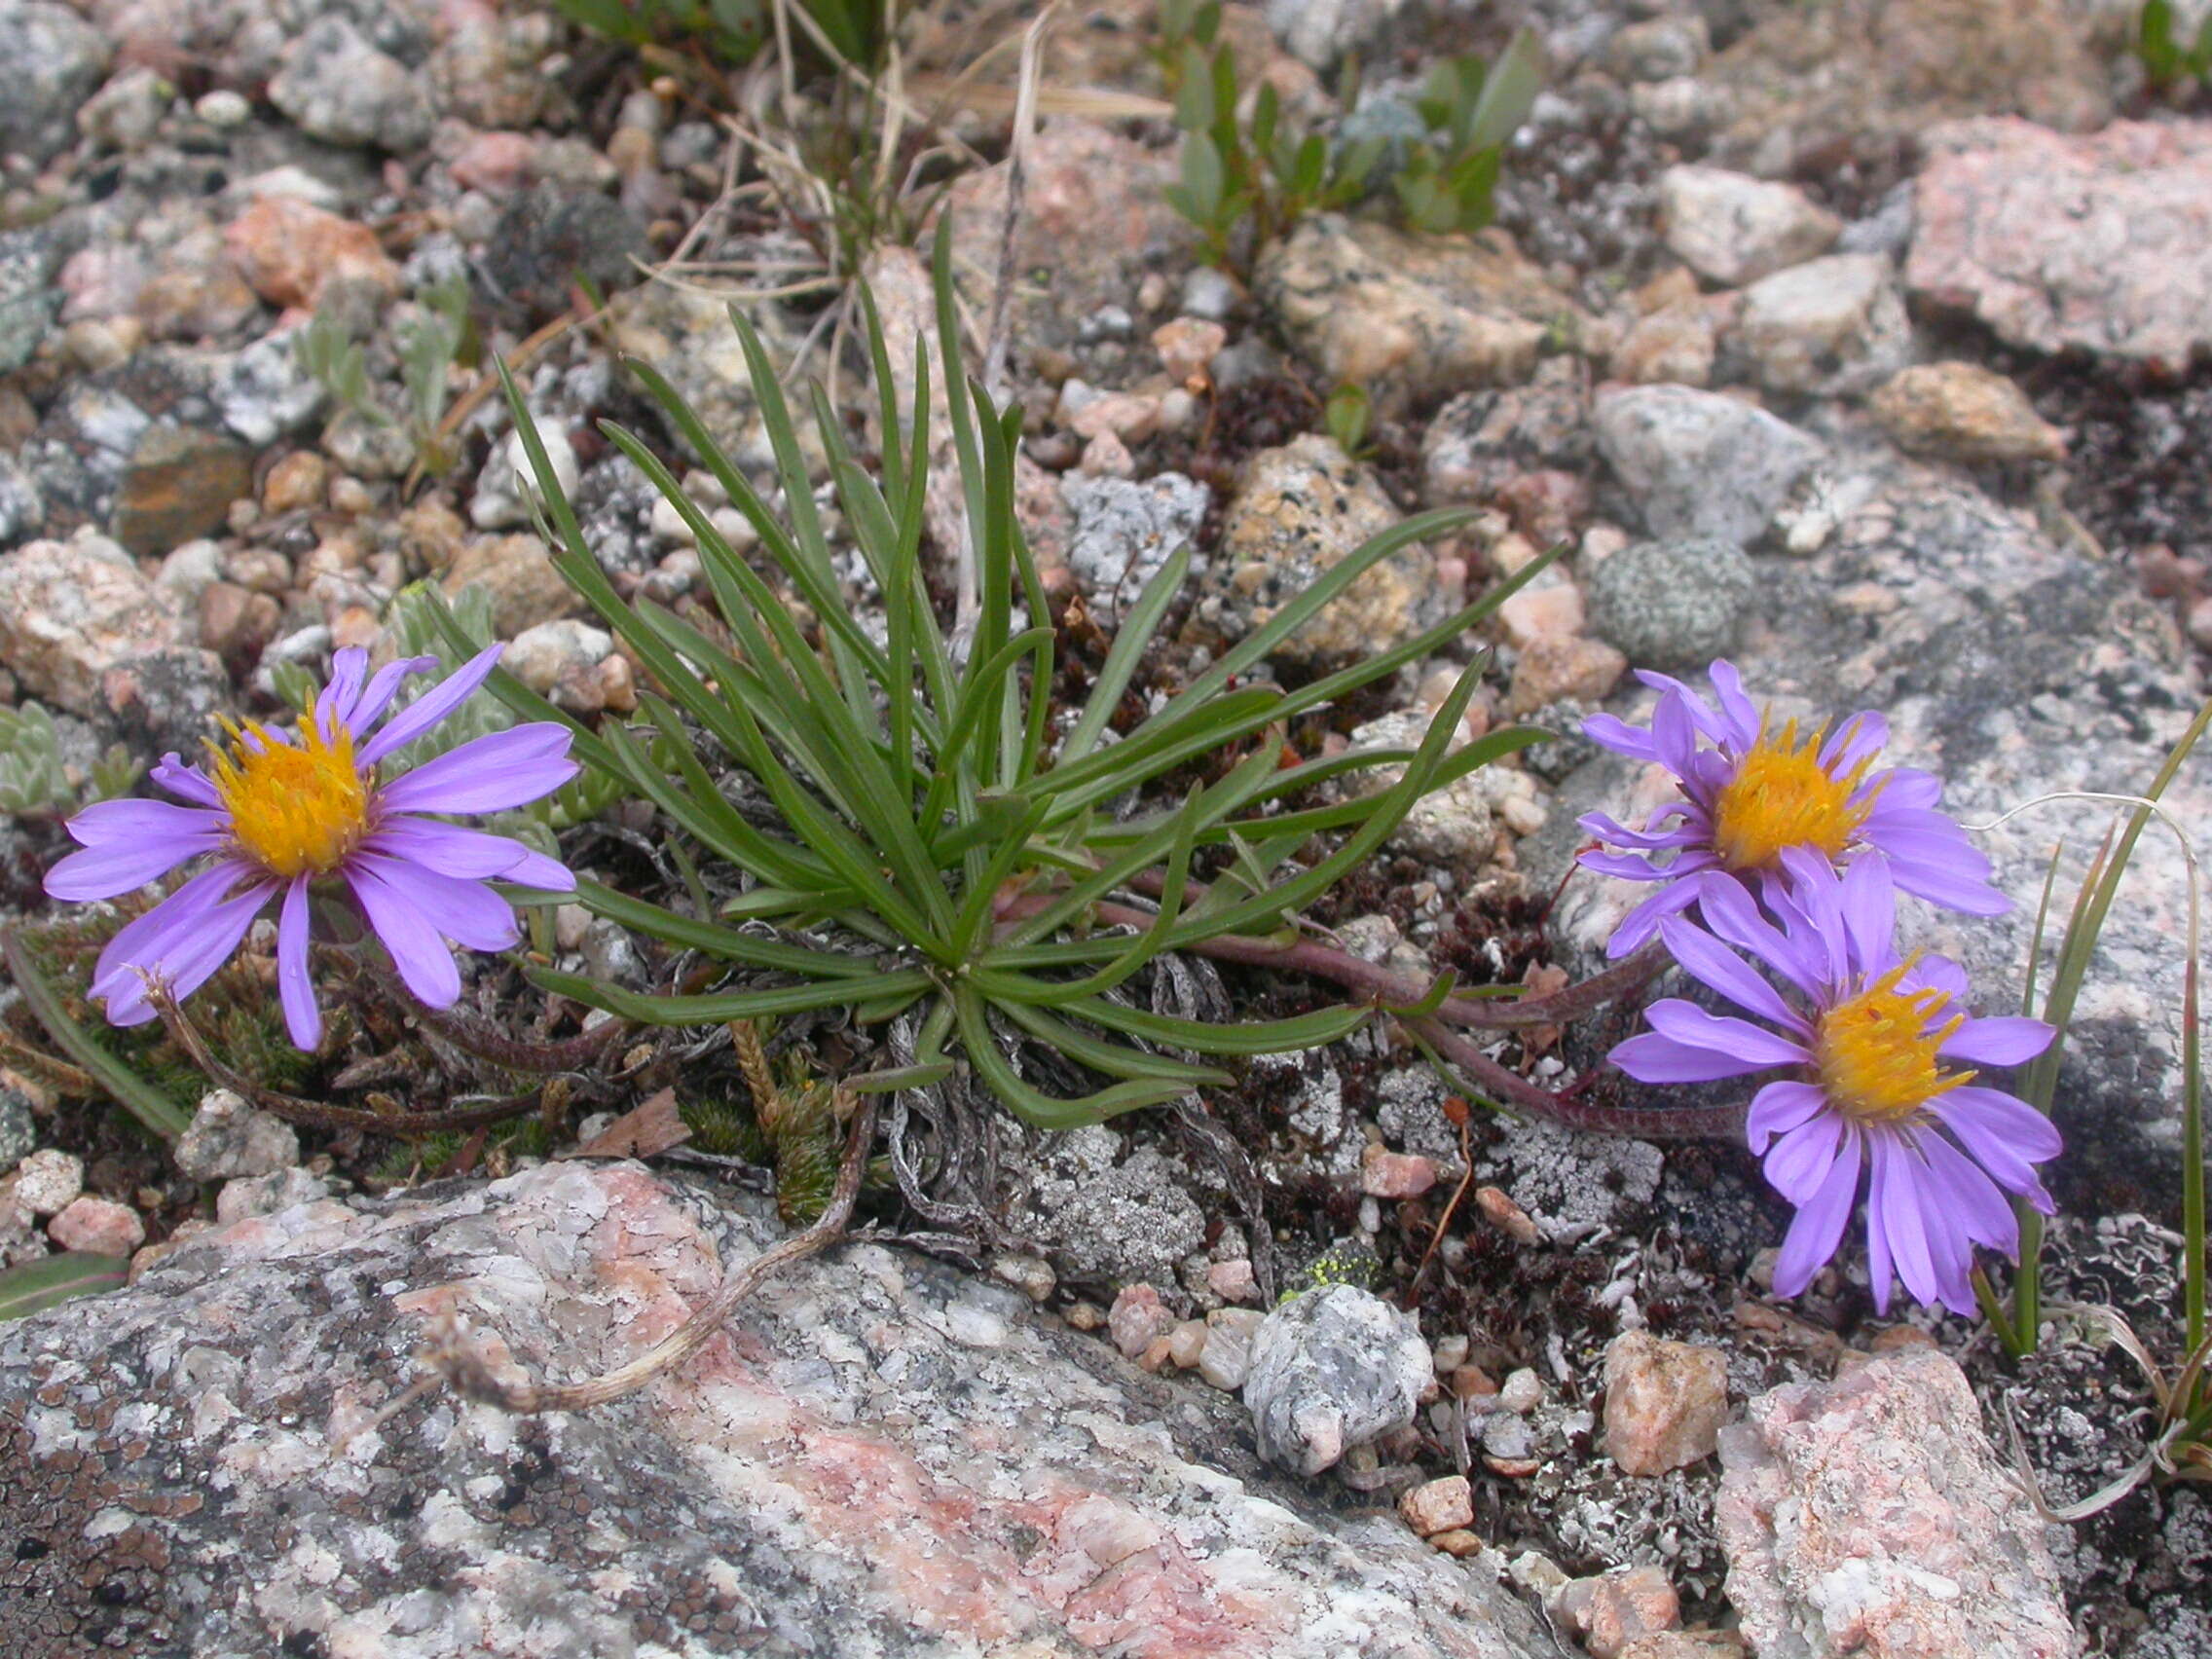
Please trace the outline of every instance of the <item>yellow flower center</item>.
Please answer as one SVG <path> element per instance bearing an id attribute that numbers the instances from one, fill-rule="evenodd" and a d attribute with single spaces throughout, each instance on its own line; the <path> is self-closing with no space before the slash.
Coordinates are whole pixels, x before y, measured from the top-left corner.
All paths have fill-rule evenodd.
<path id="1" fill-rule="evenodd" d="M 1742 870 L 1770 866 L 1788 847 L 1806 846 L 1832 860 L 1839 856 L 1871 809 L 1871 800 L 1854 806 L 1850 799 L 1871 762 L 1871 756 L 1838 778 L 1820 764 L 1821 732 L 1800 740 L 1795 719 L 1771 736 L 1762 722 L 1760 738 L 1741 762 L 1733 778 L 1718 792 L 1714 810 L 1714 846 L 1729 869 Z"/>
<path id="2" fill-rule="evenodd" d="M 1907 994 L 1898 987 L 1911 966 L 1904 963 L 1821 1015 L 1814 1046 L 1820 1086 L 1839 1109 L 1862 1123 L 1895 1123 L 1910 1117 L 1931 1099 L 1972 1080 L 1974 1071 L 1945 1073 L 1938 1068 L 1937 1051 L 1967 1020 L 1964 1013 L 1930 1028 L 1949 1001 L 1945 993 L 1932 986 Z"/>
<path id="3" fill-rule="evenodd" d="M 338 867 L 368 831 L 369 786 L 355 764 L 351 733 L 342 726 L 327 740 L 311 719 L 298 730 L 295 743 L 283 743 L 255 721 L 243 730 L 225 722 L 231 738 L 228 750 L 210 744 L 212 781 L 232 819 L 232 835 L 241 853 L 271 872 L 287 878 L 306 873 L 324 874 Z M 246 741 L 249 735 L 260 742 L 258 750 Z"/>

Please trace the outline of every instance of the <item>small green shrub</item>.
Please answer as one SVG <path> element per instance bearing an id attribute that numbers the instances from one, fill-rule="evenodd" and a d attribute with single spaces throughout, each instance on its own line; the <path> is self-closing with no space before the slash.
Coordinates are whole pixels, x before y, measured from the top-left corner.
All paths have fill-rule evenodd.
<path id="1" fill-rule="evenodd" d="M 1429 513 L 1406 521 L 1347 557 L 1118 738 L 1109 725 L 1191 566 L 1180 549 L 1135 602 L 1080 708 L 1055 708 L 1056 645 L 1044 588 L 1014 508 L 1014 460 L 1022 419 L 960 376 L 948 227 L 940 225 L 936 251 L 939 343 L 980 606 L 971 637 L 952 639 L 932 607 L 921 559 L 929 462 L 930 359 L 917 341 L 913 405 L 903 410 L 873 305 L 862 296 L 886 438 L 878 482 L 850 451 L 844 424 L 818 390 L 814 412 L 839 512 L 884 608 L 881 629 L 866 628 L 848 606 L 797 431 L 757 337 L 733 309 L 787 503 L 776 512 L 658 370 L 633 363 L 635 376 L 759 535 L 759 552 L 816 620 L 811 634 L 640 437 L 610 423 L 605 433 L 661 491 L 692 529 L 726 634 L 645 602 L 624 604 L 593 558 L 520 395 L 508 390 L 566 577 L 636 652 L 653 685 L 642 726 L 576 732 L 573 754 L 654 803 L 697 851 L 689 913 L 584 881 L 578 899 L 600 914 L 720 965 L 744 982 L 688 995 L 642 995 L 579 976 L 538 972 L 544 987 L 645 1023 L 702 1024 L 844 1007 L 861 1025 L 913 1014 L 911 1065 L 842 1080 L 847 1088 L 882 1089 L 944 1078 L 957 1051 L 1006 1105 L 1035 1125 L 1068 1127 L 1230 1080 L 1220 1069 L 1159 1053 L 1161 1047 L 1224 1056 L 1294 1050 L 1342 1039 L 1371 1014 L 1371 1006 L 1329 1007 L 1296 1017 L 1228 1024 L 1166 1016 L 1133 1005 L 1122 988 L 1163 953 L 1235 935 L 1268 937 L 1378 850 L 1422 795 L 1543 735 L 1508 728 L 1447 754 L 1479 674 L 1465 672 L 1418 751 L 1364 751 L 1301 762 L 1286 754 L 1284 723 L 1436 652 L 1495 608 L 1509 585 L 1409 641 L 1293 690 L 1242 679 L 1365 571 L 1464 516 Z M 1109 1082 L 1078 1098 L 1055 1097 L 1025 1077 L 1007 1041 L 1035 1043 Z M 1381 766 L 1404 770 L 1380 793 L 1293 810 L 1293 796 Z M 1102 900 L 1154 904 L 1141 932 L 1100 932 L 1093 917 Z M 506 676 L 493 689 L 528 719 L 563 718 Z M 1192 870 L 1203 848 L 1228 854 L 1226 868 L 1200 893 Z M 1213 781 L 1166 786 L 1203 758 Z"/>
<path id="2" fill-rule="evenodd" d="M 1162 10 L 1162 69 L 1175 103 L 1175 122 L 1184 132 L 1179 178 L 1165 193 L 1170 205 L 1202 233 L 1208 257 L 1220 264 L 1236 264 L 1314 211 L 1348 207 L 1362 200 L 1390 146 L 1379 135 L 1344 142 L 1288 125 L 1273 87 L 1262 85 L 1244 117 L 1234 54 L 1217 40 L 1221 12 L 1219 1 L 1169 0 Z M 1436 64 L 1416 106 L 1430 136 L 1404 144 L 1387 175 L 1401 215 L 1412 228 L 1428 233 L 1472 232 L 1489 224 L 1504 147 L 1530 108 L 1543 81 L 1540 50 L 1532 33 L 1518 30 L 1494 66 L 1469 55 Z M 1346 113 L 1356 105 L 1357 86 L 1346 86 Z"/>
<path id="3" fill-rule="evenodd" d="M 89 802 L 120 795 L 130 788 L 142 768 L 124 744 L 114 744 L 92 767 L 88 780 L 74 781 L 60 756 L 58 732 L 49 712 L 34 700 L 13 709 L 0 707 L 0 812 L 18 816 L 39 815 L 66 816 Z"/>
<path id="4" fill-rule="evenodd" d="M 2170 0 L 2146 0 L 2140 12 L 2134 41 L 2134 52 L 2145 68 L 2147 82 L 2154 91 L 2162 91 L 2188 78 L 2202 83 L 2212 76 L 2212 13 L 2203 18 L 2193 42 L 2186 47 L 2176 38 L 2174 10 Z"/>
<path id="5" fill-rule="evenodd" d="M 416 291 L 413 314 L 394 326 L 393 344 L 401 374 L 401 414 L 395 419 L 378 396 L 369 377 L 367 350 L 335 315 L 321 311 L 295 336 L 294 354 L 302 369 L 319 383 L 336 406 L 380 425 L 398 424 L 407 432 L 423 471 L 441 477 L 459 459 L 441 425 L 449 400 L 449 369 L 475 346 L 467 278 L 459 272 Z"/>

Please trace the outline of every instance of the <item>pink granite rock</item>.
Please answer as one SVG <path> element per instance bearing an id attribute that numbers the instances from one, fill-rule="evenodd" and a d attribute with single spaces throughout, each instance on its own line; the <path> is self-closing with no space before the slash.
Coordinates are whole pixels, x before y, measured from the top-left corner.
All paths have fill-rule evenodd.
<path id="1" fill-rule="evenodd" d="M 1721 1433 L 1723 1475 L 1716 1505 L 1717 1529 L 1730 1565 L 1725 1590 L 1756 1650 L 1819 1658 L 1846 1654 L 1890 1659 L 1982 1655 L 2018 1659 L 2067 1659 L 2078 1651 L 2041 1522 L 2006 1475 L 1983 1430 L 1976 1402 L 1959 1366 L 1938 1350 L 1910 1349 L 1870 1359 L 1832 1381 L 1780 1386 L 1751 1401 L 1743 1422 Z"/>
<path id="2" fill-rule="evenodd" d="M 1930 157 L 1916 183 L 1917 227 L 1904 272 L 1908 287 L 1923 303 L 1972 313 L 2009 343 L 2052 353 L 2070 347 L 2182 368 L 2194 350 L 2212 347 L 2212 122 L 2117 123 L 2092 135 L 2068 136 L 2009 117 L 1955 123 L 1926 134 Z"/>

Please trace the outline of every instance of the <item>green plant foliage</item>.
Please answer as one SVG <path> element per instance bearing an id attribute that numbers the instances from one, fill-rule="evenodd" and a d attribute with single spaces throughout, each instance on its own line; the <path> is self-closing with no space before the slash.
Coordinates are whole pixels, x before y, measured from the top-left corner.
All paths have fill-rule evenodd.
<path id="1" fill-rule="evenodd" d="M 1329 395 L 1324 412 L 1325 425 L 1330 435 L 1346 455 L 1356 458 L 1366 453 L 1372 416 L 1371 400 L 1363 387 L 1346 383 Z"/>
<path id="2" fill-rule="evenodd" d="M 2212 13 L 2201 20 L 2193 42 L 2185 47 L 2175 34 L 2175 18 L 2171 0 L 2147 0 L 2140 11 L 2133 45 L 2152 90 L 2162 91 L 2187 79 L 2202 82 L 2212 75 Z"/>
<path id="3" fill-rule="evenodd" d="M 437 477 L 450 469 L 458 458 L 440 426 L 449 400 L 449 369 L 476 348 L 467 278 L 457 272 L 415 292 L 412 313 L 394 325 L 392 341 L 401 373 L 402 412 L 397 421 L 378 398 L 369 379 L 366 350 L 331 313 L 319 313 L 295 336 L 294 354 L 302 369 L 319 382 L 336 406 L 380 425 L 399 424 L 409 435 L 422 469 Z"/>
<path id="4" fill-rule="evenodd" d="M 92 801 L 127 793 L 144 768 L 126 746 L 118 742 L 93 763 L 83 785 L 72 778 L 59 754 L 59 733 L 50 713 L 34 700 L 12 709 L 0 706 L 0 812 L 15 815 L 66 815 Z"/>
<path id="5" fill-rule="evenodd" d="M 553 0 L 553 9 L 570 21 L 603 37 L 639 48 L 677 47 L 695 42 L 722 64 L 737 65 L 750 61 L 768 35 L 767 0 Z"/>
<path id="6" fill-rule="evenodd" d="M 81 1297 L 103 1294 L 123 1287 L 129 1280 L 129 1259 L 71 1251 L 25 1263 L 0 1272 L 0 1323 L 25 1317 Z"/>
<path id="7" fill-rule="evenodd" d="M 866 309 L 886 442 L 880 482 L 859 465 L 836 415 L 817 393 L 816 423 L 842 519 L 885 607 L 881 632 L 865 629 L 847 607 L 796 428 L 757 337 L 733 310 L 788 504 L 777 513 L 658 370 L 633 363 L 635 376 L 758 533 L 760 553 L 819 622 L 814 636 L 640 437 L 610 423 L 606 435 L 661 490 L 693 531 L 726 635 L 615 591 L 593 558 L 520 395 L 508 388 L 566 577 L 639 656 L 652 684 L 642 725 L 576 733 L 583 761 L 618 773 L 694 843 L 726 898 L 689 914 L 584 881 L 578 897 L 600 914 L 745 975 L 744 984 L 696 994 L 646 997 L 578 976 L 539 972 L 546 988 L 643 1022 L 692 1025 L 843 1006 L 864 1025 L 914 1012 L 914 1063 L 845 1080 L 848 1088 L 886 1089 L 943 1078 L 956 1050 L 1008 1106 L 1033 1124 L 1063 1128 L 1173 1098 L 1229 1075 L 1157 1051 L 1231 1055 L 1309 1048 L 1347 1036 L 1372 1010 L 1340 1006 L 1290 1018 L 1224 1025 L 1161 1015 L 1133 1005 L 1121 989 L 1162 953 L 1227 935 L 1271 935 L 1376 852 L 1423 794 L 1542 736 L 1509 728 L 1447 754 L 1480 672 L 1465 672 L 1418 751 L 1369 751 L 1293 763 L 1283 723 L 1437 652 L 1541 566 L 1410 641 L 1293 690 L 1240 680 L 1377 563 L 1461 521 L 1450 512 L 1410 518 L 1337 565 L 1117 740 L 1109 725 L 1191 566 L 1188 548 L 1172 557 L 1132 607 L 1082 707 L 1056 712 L 1054 638 L 1045 592 L 1014 509 L 1014 461 L 1021 420 L 956 373 L 945 386 L 980 606 L 971 637 L 953 641 L 933 609 L 920 559 L 929 463 L 930 359 L 917 343 L 913 407 L 899 408 L 888 351 L 870 303 Z M 1033 1042 L 1109 1081 L 1076 1099 L 1045 1093 L 1008 1053 L 1008 1038 Z M 1361 797 L 1292 810 L 1295 796 L 1379 766 L 1404 769 L 1392 787 Z M 946 226 L 936 245 L 940 363 L 960 363 Z M 1100 932 L 1097 904 L 1158 895 L 1142 932 Z M 742 772 L 773 807 L 773 819 L 736 809 L 720 774 Z M 495 675 L 492 689 L 528 718 L 561 718 L 508 676 Z M 1191 878 L 1200 849 L 1230 855 L 1231 870 L 1198 893 Z M 1208 783 L 1167 784 L 1199 760 L 1218 773 Z"/>
<path id="8" fill-rule="evenodd" d="M 1273 87 L 1262 85 L 1245 115 L 1233 53 L 1217 43 L 1221 5 L 1173 0 L 1162 8 L 1162 66 L 1184 137 L 1178 181 L 1164 192 L 1170 205 L 1203 234 L 1209 259 L 1228 265 L 1284 233 L 1311 211 L 1347 207 L 1361 200 L 1389 144 L 1381 136 L 1335 144 L 1320 132 L 1295 129 L 1285 121 Z M 1389 182 L 1409 226 L 1428 233 L 1473 232 L 1489 224 L 1505 144 L 1528 114 L 1544 80 L 1541 54 L 1533 33 L 1518 30 L 1494 66 L 1471 56 L 1450 59 L 1432 70 L 1417 107 L 1430 130 L 1430 139 L 1406 145 Z M 1347 112 L 1356 104 L 1357 85 L 1346 85 L 1344 100 Z"/>

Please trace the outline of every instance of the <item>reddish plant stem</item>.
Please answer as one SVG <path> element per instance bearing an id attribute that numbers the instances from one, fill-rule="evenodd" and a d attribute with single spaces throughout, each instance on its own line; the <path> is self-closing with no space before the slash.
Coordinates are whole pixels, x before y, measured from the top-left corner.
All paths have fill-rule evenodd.
<path id="1" fill-rule="evenodd" d="M 1569 1023 L 1639 990 L 1659 973 L 1669 960 L 1663 946 L 1652 944 L 1587 979 L 1546 996 L 1503 1000 L 1449 996 L 1433 1014 L 1447 1023 L 1479 1029 L 1509 1030 Z M 1384 1007 L 1418 1004 L 1429 987 L 1419 980 L 1362 960 L 1332 946 L 1304 939 L 1285 945 L 1241 936 L 1224 936 L 1193 946 L 1202 953 L 1235 961 L 1304 973 L 1326 978 Z M 1099 921 L 1146 928 L 1156 919 L 1151 913 L 1103 901 L 1094 907 Z M 1204 890 L 1192 888 L 1185 903 L 1196 903 Z M 1010 910 L 1008 920 L 1018 918 L 1026 900 Z M 1051 900 L 1044 895 L 1032 906 L 1041 910 Z M 1156 883 L 1138 880 L 1131 887 L 1140 891 Z"/>
<path id="2" fill-rule="evenodd" d="M 1741 1138 L 1745 1115 L 1743 1107 L 1637 1108 L 1602 1106 L 1544 1089 L 1489 1056 L 1476 1042 L 1451 1027 L 1478 1022 L 1469 1014 L 1495 1014 L 1497 1007 L 1450 997 L 1432 1014 L 1406 1023 L 1483 1092 L 1500 1104 L 1572 1130 L 1647 1139 Z M 1417 1004 L 1425 989 L 1418 980 L 1386 972 L 1334 947 L 1304 940 L 1282 944 L 1233 934 L 1196 941 L 1188 947 L 1199 955 L 1254 966 L 1303 973 L 1333 981 L 1384 1008 Z M 1665 952 L 1654 945 L 1588 980 L 1561 992 L 1509 1005 L 1522 1017 L 1514 1025 L 1558 1024 L 1581 1016 L 1642 986 L 1664 966 Z M 1100 923 L 1145 928 L 1156 919 L 1150 912 L 1103 901 L 1094 909 Z"/>

